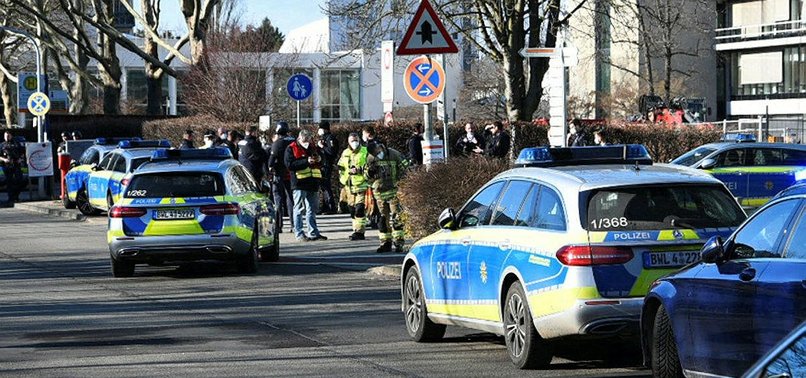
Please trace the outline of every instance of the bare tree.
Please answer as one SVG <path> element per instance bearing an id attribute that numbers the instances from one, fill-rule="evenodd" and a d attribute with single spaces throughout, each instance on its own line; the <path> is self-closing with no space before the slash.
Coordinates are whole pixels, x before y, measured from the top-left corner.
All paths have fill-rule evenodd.
<path id="1" fill-rule="evenodd" d="M 464 81 L 459 94 L 459 107 L 462 111 L 463 116 L 471 114 L 473 118 L 484 119 L 499 119 L 504 118 L 506 110 L 505 90 L 504 79 L 502 72 L 495 62 L 488 58 L 483 58 L 473 63 L 469 71 L 465 72 Z"/>

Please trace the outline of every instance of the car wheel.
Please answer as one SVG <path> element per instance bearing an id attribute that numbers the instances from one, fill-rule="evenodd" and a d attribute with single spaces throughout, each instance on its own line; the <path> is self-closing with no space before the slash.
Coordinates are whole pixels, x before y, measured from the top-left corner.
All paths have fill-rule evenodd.
<path id="1" fill-rule="evenodd" d="M 260 260 L 266 262 L 277 262 L 279 259 L 279 233 L 280 229 L 279 225 L 275 220 L 274 224 L 274 228 L 272 246 L 267 250 L 261 251 L 260 256 Z"/>
<path id="2" fill-rule="evenodd" d="M 236 263 L 237 269 L 239 273 L 246 273 L 250 274 L 256 272 L 258 267 L 258 231 L 257 224 L 253 230 L 252 236 L 252 240 L 250 244 L 249 253 L 244 256 L 238 256 Z"/>
<path id="3" fill-rule="evenodd" d="M 404 282 L 403 295 L 405 314 L 405 321 L 408 334 L 416 341 L 420 342 L 437 340 L 443 338 L 447 326 L 434 323 L 429 319 L 423 292 L 423 287 L 417 267 L 411 267 L 408 271 Z"/>
<path id="4" fill-rule="evenodd" d="M 80 212 L 85 215 L 96 215 L 100 212 L 96 209 L 90 204 L 86 188 L 82 188 L 77 192 L 76 199 L 76 204 Z"/>
<path id="5" fill-rule="evenodd" d="M 674 378 L 683 377 L 682 368 L 679 359 L 677 348 L 668 314 L 663 306 L 660 306 L 655 316 L 653 328 L 651 350 L 651 365 L 654 377 L 667 378 Z"/>
<path id="6" fill-rule="evenodd" d="M 76 202 L 69 199 L 69 196 L 65 193 L 62 199 L 63 207 L 64 205 L 65 209 L 75 209 L 76 207 Z"/>
<path id="7" fill-rule="evenodd" d="M 534 326 L 527 299 L 522 285 L 516 281 L 511 284 L 508 290 L 503 311 L 504 321 L 505 341 L 508 353 L 514 365 L 520 369 L 528 369 L 548 366 L 552 358 L 552 352 L 550 346 L 537 332 Z"/>
<path id="8" fill-rule="evenodd" d="M 113 277 L 132 277 L 134 273 L 135 267 L 134 263 L 119 261 L 112 257 L 111 258 L 111 265 Z"/>

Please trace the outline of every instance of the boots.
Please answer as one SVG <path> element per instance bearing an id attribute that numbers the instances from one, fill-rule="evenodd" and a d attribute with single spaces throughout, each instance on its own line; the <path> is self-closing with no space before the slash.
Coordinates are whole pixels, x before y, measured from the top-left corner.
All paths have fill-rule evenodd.
<path id="1" fill-rule="evenodd" d="M 385 241 L 384 241 L 376 251 L 378 253 L 392 252 L 392 242 L 389 240 Z"/>
<path id="2" fill-rule="evenodd" d="M 354 232 L 347 238 L 352 241 L 361 240 L 365 240 L 365 237 L 363 232 Z"/>
<path id="3" fill-rule="evenodd" d="M 405 247 L 404 242 L 395 242 L 394 245 L 394 249 L 396 253 L 406 253 L 408 252 L 408 248 Z"/>

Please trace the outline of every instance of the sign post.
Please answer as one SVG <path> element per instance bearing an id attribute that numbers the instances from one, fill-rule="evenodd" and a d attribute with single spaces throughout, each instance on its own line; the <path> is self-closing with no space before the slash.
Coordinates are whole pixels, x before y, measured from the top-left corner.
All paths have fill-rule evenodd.
<path id="1" fill-rule="evenodd" d="M 442 65 L 426 56 L 422 56 L 413 60 L 408 66 L 403 78 L 404 86 L 408 95 L 416 102 L 423 104 L 424 116 L 423 161 L 428 169 L 433 161 L 435 151 L 439 150 L 441 162 L 442 141 L 434 140 L 434 133 L 431 121 L 430 104 L 443 94 L 446 78 Z M 397 51 L 397 55 L 408 55 L 458 53 L 458 48 L 428 0 L 422 0 L 411 22 Z"/>
<path id="2" fill-rule="evenodd" d="M 313 88 L 312 80 L 306 74 L 294 74 L 289 79 L 287 83 L 287 91 L 290 97 L 297 102 L 297 128 L 300 128 L 301 123 L 300 108 L 300 102 L 306 99 L 311 95 Z"/>
<path id="3" fill-rule="evenodd" d="M 384 114 L 388 114 L 393 111 L 394 95 L 394 41 L 383 41 L 381 44 L 381 98 L 383 105 L 383 110 Z"/>

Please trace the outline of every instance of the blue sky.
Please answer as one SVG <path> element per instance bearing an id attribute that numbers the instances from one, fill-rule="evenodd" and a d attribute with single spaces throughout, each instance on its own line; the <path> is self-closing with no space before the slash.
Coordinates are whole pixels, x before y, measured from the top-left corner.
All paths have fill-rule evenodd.
<path id="1" fill-rule="evenodd" d="M 236 0 L 239 13 L 244 24 L 258 24 L 266 17 L 285 34 L 295 28 L 326 17 L 321 10 L 327 0 Z M 179 10 L 179 0 L 166 0 L 161 3 L 161 29 L 185 33 L 184 20 Z"/>

